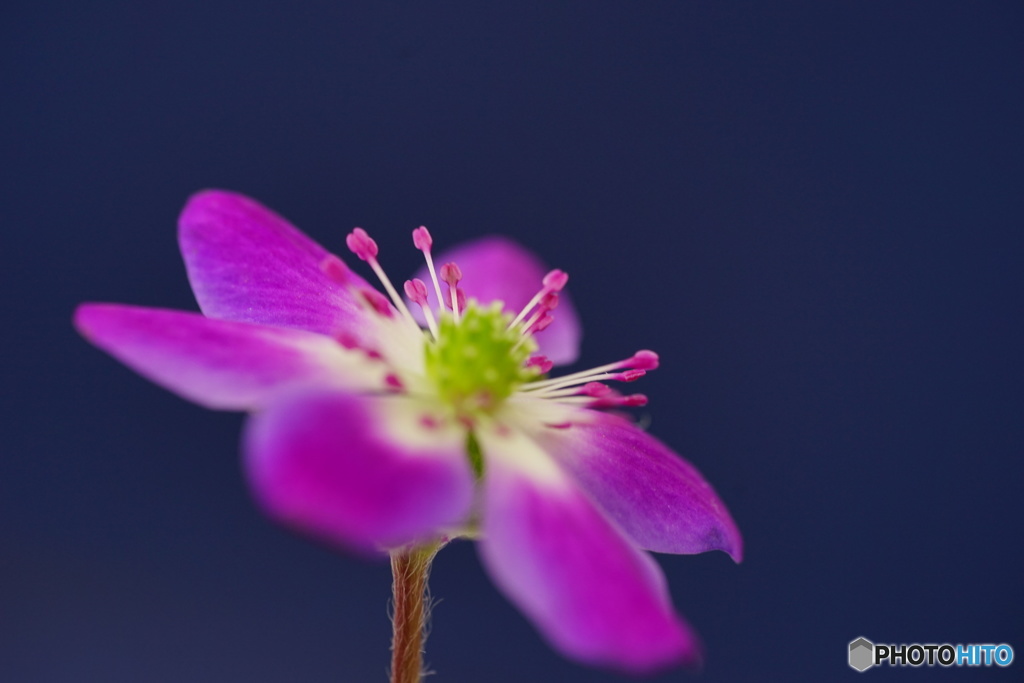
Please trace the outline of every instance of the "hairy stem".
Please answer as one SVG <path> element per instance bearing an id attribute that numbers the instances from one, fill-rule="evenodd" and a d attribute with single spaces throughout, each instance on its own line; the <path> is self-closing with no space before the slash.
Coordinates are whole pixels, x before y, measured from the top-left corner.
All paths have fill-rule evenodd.
<path id="1" fill-rule="evenodd" d="M 390 557 L 393 576 L 393 629 L 391 675 L 391 683 L 420 683 L 424 674 L 423 667 L 423 655 L 429 606 L 427 602 L 427 584 L 432 561 L 442 544 L 433 543 L 429 545 L 394 551 Z"/>

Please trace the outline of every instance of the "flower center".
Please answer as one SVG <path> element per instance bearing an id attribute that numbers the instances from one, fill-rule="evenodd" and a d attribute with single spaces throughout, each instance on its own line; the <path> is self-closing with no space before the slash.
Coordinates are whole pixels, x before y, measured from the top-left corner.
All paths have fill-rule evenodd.
<path id="1" fill-rule="evenodd" d="M 463 416 L 492 412 L 522 384 L 537 378 L 540 370 L 525 363 L 536 348 L 536 344 L 531 337 L 524 337 L 521 330 L 510 326 L 512 316 L 503 312 L 502 302 L 494 302 L 485 308 L 473 299 L 460 311 L 458 320 L 449 312 L 441 316 L 436 341 L 425 343 L 425 361 L 426 373 L 435 386 L 441 399 Z"/>
<path id="2" fill-rule="evenodd" d="M 457 417 L 470 426 L 475 417 L 492 414 L 515 392 L 525 400 L 542 400 L 597 409 L 646 405 L 647 397 L 642 394 L 624 395 L 604 384 L 604 380 L 633 382 L 658 366 L 658 354 L 643 349 L 627 359 L 555 378 L 543 378 L 552 369 L 552 362 L 543 355 L 533 355 L 538 348 L 533 336 L 548 327 L 569 275 L 555 268 L 542 278 L 542 287 L 514 318 L 503 311 L 503 303 L 497 300 L 486 307 L 468 297 L 460 286 L 462 271 L 455 263 L 446 263 L 437 271 L 431 255 L 432 237 L 423 225 L 412 232 L 414 245 L 423 253 L 436 297 L 437 318 L 428 302 L 427 284 L 417 278 L 403 283 L 406 296 L 421 309 L 430 335 L 422 329 L 377 261 L 378 245 L 359 227 L 346 236 L 346 244 L 357 257 L 368 263 L 387 291 L 394 309 L 384 296 L 374 290 L 358 290 L 368 305 L 380 315 L 390 319 L 397 310 L 409 331 L 424 339 L 424 371 L 442 403 L 453 409 Z M 325 274 L 339 284 L 348 286 L 347 268 L 337 257 L 329 256 L 320 264 Z M 480 472 L 479 450 L 470 431 L 468 446 L 475 471 Z M 384 379 L 388 389 L 403 391 L 402 377 L 392 373 Z M 447 297 L 442 293 L 441 281 L 448 285 Z"/>

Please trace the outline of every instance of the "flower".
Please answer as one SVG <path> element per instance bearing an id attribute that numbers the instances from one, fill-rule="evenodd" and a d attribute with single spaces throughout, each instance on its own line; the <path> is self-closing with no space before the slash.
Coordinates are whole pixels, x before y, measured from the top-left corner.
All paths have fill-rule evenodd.
<path id="1" fill-rule="evenodd" d="M 550 379 L 552 365 L 576 360 L 580 329 L 564 288 L 568 277 L 560 270 L 545 272 L 534 256 L 509 240 L 490 238 L 462 247 L 435 268 L 430 233 L 421 226 L 412 235 L 427 264 L 422 276 L 406 282 L 404 300 L 379 266 L 377 244 L 358 227 L 347 238 L 348 247 L 379 276 L 387 297 L 279 216 L 247 197 L 223 191 L 204 191 L 191 198 L 180 217 L 179 240 L 189 279 L 203 314 L 113 304 L 83 303 L 75 313 L 75 325 L 88 340 L 146 377 L 185 398 L 210 408 L 251 411 L 243 442 L 244 466 L 256 499 L 276 520 L 349 549 L 372 552 L 461 536 L 476 536 L 483 564 L 501 591 L 531 619 L 548 641 L 567 656 L 587 663 L 641 674 L 698 658 L 697 636 L 673 609 L 662 572 L 647 552 L 692 553 L 721 549 L 740 561 L 742 540 L 725 506 L 694 467 L 610 408 L 645 404 L 642 394 L 622 395 L 603 382 L 631 382 L 658 366 L 657 354 L 641 350 L 625 360 Z"/>

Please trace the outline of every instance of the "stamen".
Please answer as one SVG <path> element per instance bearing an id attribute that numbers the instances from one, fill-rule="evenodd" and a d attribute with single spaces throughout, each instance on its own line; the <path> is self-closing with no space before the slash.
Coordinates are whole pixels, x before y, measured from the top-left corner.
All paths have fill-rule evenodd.
<path id="1" fill-rule="evenodd" d="M 448 288 L 448 295 L 442 299 L 445 310 L 453 310 L 452 304 L 453 294 L 458 306 L 458 310 L 463 313 L 465 312 L 467 303 L 467 298 L 463 289 L 458 287 L 453 290 L 451 287 L 446 285 Z"/>
<path id="2" fill-rule="evenodd" d="M 439 307 L 439 313 L 444 311 L 443 303 L 443 299 L 438 278 L 435 269 L 431 254 L 432 238 L 429 232 L 425 226 L 421 226 L 413 231 L 413 239 L 415 247 L 423 252 L 431 278 L 436 295 Z"/>
<path id="3" fill-rule="evenodd" d="M 628 359 L 604 365 L 563 376 L 532 382 L 523 387 L 523 391 L 534 392 L 542 394 L 594 380 L 605 380 L 634 381 L 643 375 L 636 373 L 652 370 L 658 367 L 659 361 L 658 355 L 654 352 L 649 350 L 640 350 Z M 615 373 L 611 371 L 625 369 L 622 373 Z"/>
<path id="4" fill-rule="evenodd" d="M 554 399 L 575 396 L 589 396 L 595 398 L 600 398 L 612 396 L 622 396 L 620 394 L 607 385 L 596 381 L 592 381 L 580 386 L 576 386 L 535 394 L 537 398 Z"/>
<path id="5" fill-rule="evenodd" d="M 395 306 L 406 320 L 419 331 L 419 326 L 377 260 L 378 247 L 375 241 L 361 228 L 356 227 L 346 238 L 346 243 L 350 250 L 359 258 L 368 263 L 383 285 Z"/>
<path id="6" fill-rule="evenodd" d="M 597 382 L 589 382 L 579 389 L 580 394 L 597 398 L 603 397 L 607 397 L 615 393 L 613 389 L 605 384 Z"/>
<path id="7" fill-rule="evenodd" d="M 457 284 L 462 278 L 462 274 L 461 270 L 454 262 L 444 264 L 440 270 L 440 279 L 448 284 L 452 311 L 455 321 L 458 322 L 460 318 L 460 303 L 458 295 L 459 291 Z"/>
<path id="8" fill-rule="evenodd" d="M 637 380 L 646 374 L 646 370 L 642 369 L 631 369 L 619 374 L 613 378 L 623 382 L 632 382 Z"/>
<path id="9" fill-rule="evenodd" d="M 411 280 L 407 280 L 404 284 L 404 291 L 409 299 L 421 306 L 425 305 L 427 300 L 425 284 L 418 277 Z"/>
<path id="10" fill-rule="evenodd" d="M 541 374 L 546 374 L 550 372 L 553 367 L 553 363 L 550 359 L 543 355 L 536 355 L 529 358 L 525 364 L 526 368 L 534 367 L 539 369 Z"/>
<path id="11" fill-rule="evenodd" d="M 430 308 L 427 301 L 427 293 L 426 286 L 421 279 L 415 278 L 404 283 L 404 290 L 409 299 L 420 306 L 424 314 L 428 326 L 435 340 L 439 337 L 439 333 L 436 321 Z"/>
<path id="12" fill-rule="evenodd" d="M 528 334 L 534 335 L 544 330 L 553 322 L 554 318 L 550 313 L 544 312 L 528 329 Z"/>
<path id="13" fill-rule="evenodd" d="M 450 286 L 455 286 L 463 278 L 461 270 L 456 263 L 451 262 L 443 265 L 440 271 L 441 280 L 445 282 Z"/>
<path id="14" fill-rule="evenodd" d="M 556 293 L 562 290 L 568 281 L 568 275 L 561 270 L 555 269 L 545 275 L 542 281 L 542 288 L 526 305 L 512 321 L 509 325 L 510 329 L 522 321 L 530 311 L 548 295 L 552 293 Z"/>
<path id="15" fill-rule="evenodd" d="M 615 392 L 615 395 L 607 397 L 593 398 L 586 396 L 575 396 L 553 399 L 559 403 L 574 405 L 583 405 L 588 408 L 597 409 L 624 407 L 639 407 L 648 404 L 648 398 L 642 394 L 620 395 Z"/>
<path id="16" fill-rule="evenodd" d="M 599 408 L 612 407 L 639 407 L 647 405 L 649 399 L 646 395 L 638 393 L 614 398 L 615 399 L 600 399 L 594 403 L 591 407 Z"/>
<path id="17" fill-rule="evenodd" d="M 532 383 L 526 386 L 523 390 L 528 391 L 534 396 L 541 398 L 562 395 L 570 395 L 579 385 L 598 380 L 630 382 L 635 380 L 642 376 L 634 373 L 645 373 L 645 371 L 630 370 L 622 373 L 610 372 L 597 372 L 577 377 L 568 376 L 558 377 Z"/>
<path id="18" fill-rule="evenodd" d="M 430 251 L 432 244 L 432 238 L 429 232 L 425 226 L 421 226 L 413 231 L 413 239 L 415 247 L 419 250 L 424 251 Z"/>
<path id="19" fill-rule="evenodd" d="M 554 269 L 547 274 L 546 274 L 542 280 L 544 287 L 553 292 L 559 292 L 564 288 L 568 280 L 568 274 L 558 269 Z"/>
<path id="20" fill-rule="evenodd" d="M 659 365 L 659 358 L 658 354 L 650 350 L 640 350 L 628 361 L 628 365 L 632 366 L 633 368 L 645 370 L 651 370 L 656 369 Z"/>
<path id="21" fill-rule="evenodd" d="M 554 318 L 544 309 L 538 309 L 536 313 L 527 322 L 522 325 L 522 334 L 512 350 L 517 349 L 535 334 L 544 330 L 552 323 Z"/>
<path id="22" fill-rule="evenodd" d="M 532 327 L 546 312 L 542 309 L 540 309 L 528 320 L 521 325 L 523 329 L 523 334 L 524 338 L 529 335 Z"/>
<path id="23" fill-rule="evenodd" d="M 558 295 L 554 293 L 547 293 L 537 305 L 534 314 L 525 322 L 520 323 L 519 327 L 524 335 L 532 335 L 540 332 L 547 328 L 553 321 L 552 310 L 557 307 L 559 299 Z"/>
<path id="24" fill-rule="evenodd" d="M 362 228 L 356 227 L 353 231 L 346 236 L 346 244 L 351 251 L 360 259 L 367 262 L 375 258 L 378 253 L 378 247 L 376 243 Z"/>

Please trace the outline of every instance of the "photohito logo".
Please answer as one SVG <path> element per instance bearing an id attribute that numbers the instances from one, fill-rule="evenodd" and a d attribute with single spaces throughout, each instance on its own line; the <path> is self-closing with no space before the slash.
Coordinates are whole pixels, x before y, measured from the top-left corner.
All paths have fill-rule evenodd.
<path id="1" fill-rule="evenodd" d="M 1013 648 L 1007 644 L 891 644 L 875 644 L 865 638 L 861 637 L 849 643 L 848 665 L 861 673 L 873 666 L 878 666 L 884 663 L 890 666 L 930 666 L 939 665 L 944 667 L 957 666 L 996 666 L 1005 667 L 1012 663 L 1014 656 Z"/>

